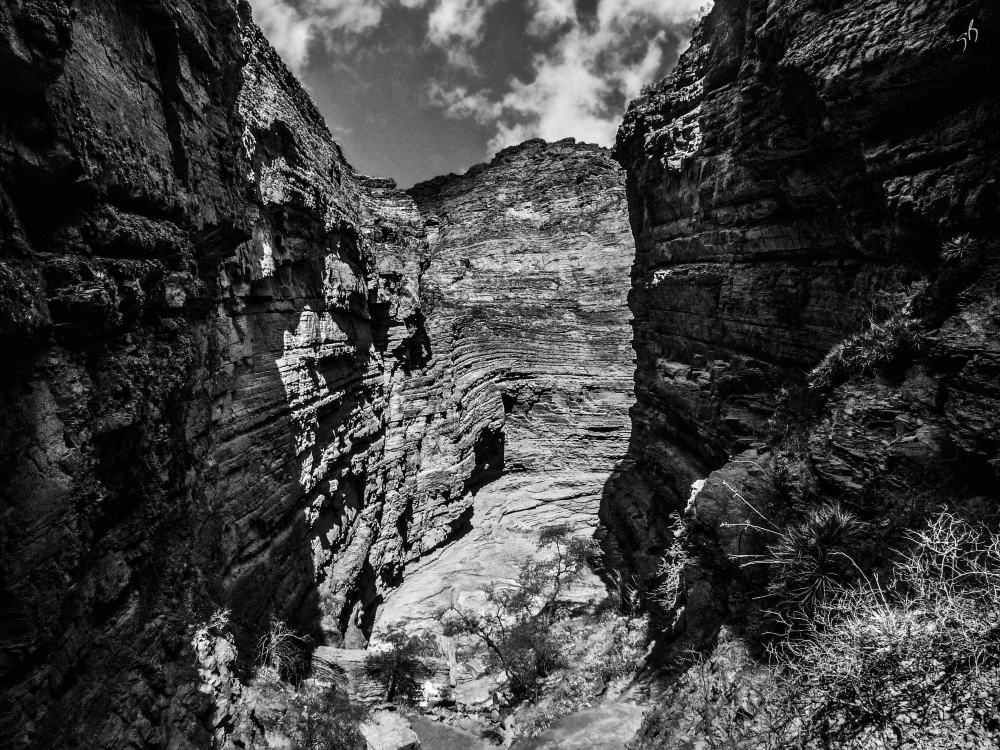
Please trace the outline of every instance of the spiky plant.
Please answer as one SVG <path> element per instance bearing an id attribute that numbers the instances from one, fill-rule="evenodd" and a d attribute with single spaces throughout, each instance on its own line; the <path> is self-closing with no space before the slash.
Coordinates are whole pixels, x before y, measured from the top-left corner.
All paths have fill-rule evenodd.
<path id="1" fill-rule="evenodd" d="M 794 619 L 801 617 L 811 618 L 818 603 L 827 600 L 840 585 L 853 578 L 858 568 L 851 554 L 861 540 L 865 526 L 857 517 L 834 503 L 820 507 L 811 512 L 806 519 L 783 530 L 775 543 L 768 548 L 768 555 L 760 562 L 773 566 L 769 591 L 781 613 Z"/>
<path id="2" fill-rule="evenodd" d="M 810 385 L 814 388 L 830 388 L 852 375 L 865 375 L 890 366 L 920 352 L 922 344 L 918 321 L 911 317 L 903 310 L 883 320 L 879 320 L 874 316 L 869 317 L 865 329 L 836 345 L 810 374 Z"/>
<path id="3" fill-rule="evenodd" d="M 976 242 L 968 232 L 954 237 L 943 244 L 941 252 L 942 259 L 946 261 L 954 261 L 961 260 L 975 248 Z"/>

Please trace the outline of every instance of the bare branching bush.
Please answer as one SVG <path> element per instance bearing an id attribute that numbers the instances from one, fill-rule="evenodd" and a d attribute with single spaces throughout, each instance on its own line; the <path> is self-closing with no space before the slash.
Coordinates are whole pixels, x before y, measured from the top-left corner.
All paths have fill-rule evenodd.
<path id="1" fill-rule="evenodd" d="M 206 641 L 211 637 L 221 637 L 232 643 L 234 637 L 230 631 L 230 621 L 231 613 L 229 609 L 221 608 L 214 612 L 206 622 L 200 625 L 195 634 L 195 640 Z"/>
<path id="2" fill-rule="evenodd" d="M 884 591 L 869 583 L 846 591 L 818 608 L 807 637 L 787 643 L 791 681 L 800 687 L 814 714 L 823 717 L 823 731 L 834 729 L 849 736 L 866 727 L 887 728 L 898 733 L 900 724 L 917 724 L 942 711 L 971 718 L 985 716 L 985 706 L 998 698 L 997 670 L 1000 656 L 1000 538 L 944 513 L 922 531 L 912 533 L 913 550 L 897 565 L 894 585 Z M 989 720 L 996 721 L 995 702 Z"/>
<path id="3" fill-rule="evenodd" d="M 876 747 L 905 747 L 923 750 L 996 746 L 1000 740 L 1000 537 L 945 513 L 910 537 L 910 547 L 895 567 L 893 580 L 885 587 L 864 577 L 858 586 L 837 588 L 824 599 L 816 599 L 812 617 L 802 628 L 770 647 L 770 664 L 761 664 L 744 655 L 732 655 L 733 641 L 722 644 L 710 658 L 696 658 L 679 687 L 670 721 L 712 748 L 831 748 L 861 750 Z"/>
<path id="4" fill-rule="evenodd" d="M 307 637 L 298 635 L 281 620 L 272 618 L 268 629 L 260 638 L 257 645 L 256 678 L 263 681 L 285 680 L 294 684 L 302 678 L 306 665 L 306 651 L 311 640 Z"/>
<path id="5" fill-rule="evenodd" d="M 1000 538 L 947 514 L 942 514 L 924 530 L 911 534 L 912 549 L 896 567 L 894 584 L 883 589 L 867 581 L 818 606 L 806 637 L 791 640 L 784 646 L 790 687 L 799 697 L 801 714 L 811 717 L 804 728 L 805 733 L 840 738 L 844 746 L 862 747 L 881 735 L 896 737 L 949 723 L 964 733 L 972 727 L 985 733 L 1000 728 L 997 706 L 1000 693 Z"/>
<path id="6" fill-rule="evenodd" d="M 652 599 L 665 611 L 675 610 L 679 606 L 684 589 L 684 570 L 690 559 L 688 554 L 683 545 L 684 524 L 679 514 L 675 513 L 673 517 L 674 522 L 672 527 L 673 537 L 670 545 L 661 561 L 657 570 L 657 576 L 661 581 L 652 592 Z"/>

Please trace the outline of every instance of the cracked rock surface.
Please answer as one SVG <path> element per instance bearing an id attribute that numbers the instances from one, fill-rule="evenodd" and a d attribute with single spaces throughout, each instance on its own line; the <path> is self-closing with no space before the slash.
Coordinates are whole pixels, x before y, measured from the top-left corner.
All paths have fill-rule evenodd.
<path id="1" fill-rule="evenodd" d="M 437 178 L 409 190 L 426 222 L 429 248 L 421 283 L 421 298 L 431 354 L 424 372 L 402 391 L 408 409 L 424 408 L 426 427 L 415 420 L 407 435 L 419 435 L 441 462 L 447 455 L 439 435 L 458 434 L 477 444 L 456 446 L 476 467 L 471 475 L 455 472 L 452 464 L 422 463 L 411 528 L 425 515 L 458 510 L 454 540 L 408 568 L 401 587 L 387 597 L 379 622 L 427 621 L 434 610 L 452 601 L 476 600 L 483 584 L 515 576 L 517 564 L 533 552 L 538 529 L 548 524 L 567 523 L 584 535 L 594 534 L 604 481 L 624 455 L 628 440 L 633 368 L 625 281 L 632 259 L 620 171 L 604 149 L 568 141 L 549 144 L 536 140 L 502 151 L 490 164 L 473 167 L 466 175 Z M 577 593 L 585 599 L 598 593 L 595 580 Z"/>
<path id="2" fill-rule="evenodd" d="M 631 263 L 620 171 L 603 151 L 567 143 L 512 150 L 486 170 L 405 195 L 390 182 L 356 175 L 310 100 L 251 21 L 249 5 L 225 0 L 51 2 L 15 1 L 0 9 L 0 349 L 0 729 L 5 747 L 200 747 L 255 742 L 255 726 L 237 677 L 250 669 L 257 638 L 274 615 L 327 646 L 364 647 L 382 601 L 415 563 L 464 533 L 511 517 L 525 530 L 554 516 L 592 530 L 602 481 L 624 450 L 631 385 L 624 269 Z M 231 640 L 199 628 L 220 608 L 230 609 Z M 510 182 L 510 198 L 496 199 L 488 179 Z M 472 509 L 493 485 L 504 487 L 477 516 Z"/>
<path id="3" fill-rule="evenodd" d="M 763 582 L 738 564 L 736 555 L 765 552 L 768 539 L 741 524 L 762 522 L 754 507 L 777 524 L 795 522 L 823 503 L 837 502 L 866 522 L 874 568 L 882 566 L 908 530 L 945 508 L 977 521 L 997 521 L 998 391 L 986 374 L 998 367 L 998 235 L 1000 204 L 998 185 L 1000 95 L 992 72 L 1000 59 L 997 42 L 955 43 L 970 21 L 996 23 L 996 9 L 980 2 L 844 2 L 720 0 L 701 22 L 674 73 L 630 105 L 614 153 L 626 169 L 630 219 L 637 246 L 629 303 L 635 316 L 636 390 L 631 448 L 602 505 L 602 516 L 621 555 L 648 581 L 678 527 L 688 556 L 675 631 L 660 639 L 665 651 L 712 643 L 724 623 L 739 634 L 754 619 Z M 693 739 L 655 716 L 641 731 L 636 747 L 689 747 Z M 899 337 L 904 329 L 914 337 L 905 347 Z"/>

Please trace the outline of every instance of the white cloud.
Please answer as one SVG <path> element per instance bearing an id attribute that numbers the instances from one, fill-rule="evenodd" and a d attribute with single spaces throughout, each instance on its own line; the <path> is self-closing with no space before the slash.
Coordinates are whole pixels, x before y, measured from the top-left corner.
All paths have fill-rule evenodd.
<path id="1" fill-rule="evenodd" d="M 447 54 L 449 63 L 454 67 L 477 71 L 477 66 L 470 50 L 482 41 L 487 11 L 500 0 L 436 0 L 428 19 L 427 41 L 444 50 Z"/>
<path id="2" fill-rule="evenodd" d="M 356 34 L 378 26 L 381 21 L 383 9 L 387 3 L 383 0 L 315 0 L 312 4 L 324 18 L 328 27 L 339 29 Z"/>
<path id="3" fill-rule="evenodd" d="M 313 32 L 314 19 L 304 15 L 295 8 L 279 0 L 252 0 L 255 21 L 288 66 L 294 71 L 300 71 L 304 66 L 308 57 L 308 45 Z"/>
<path id="4" fill-rule="evenodd" d="M 532 17 L 528 27 L 528 33 L 535 35 L 543 35 L 558 29 L 563 26 L 576 20 L 575 0 L 531 0 Z"/>
<path id="5" fill-rule="evenodd" d="M 452 71 L 445 76 L 452 83 L 431 82 L 429 99 L 449 117 L 471 120 L 496 129 L 488 147 L 492 151 L 534 136 L 554 141 L 571 135 L 579 140 L 609 145 L 614 141 L 623 103 L 638 95 L 642 85 L 663 74 L 664 55 L 673 30 L 698 16 L 707 0 L 599 0 L 586 19 L 578 13 L 578 0 L 528 0 L 530 17 L 525 31 L 548 45 L 548 50 L 533 57 L 531 77 L 510 80 L 507 92 L 473 90 L 459 81 L 478 71 L 475 55 L 485 33 L 491 8 L 506 0 L 251 0 L 257 22 L 293 71 L 300 72 L 308 63 L 311 43 L 324 37 L 328 44 L 348 43 L 381 25 L 386 8 L 402 7 L 426 13 L 426 43 L 445 51 Z"/>
<path id="6" fill-rule="evenodd" d="M 456 118 L 471 119 L 482 125 L 495 123 L 502 114 L 503 107 L 501 103 L 489 100 L 489 92 L 482 92 L 470 93 L 466 87 L 462 86 L 451 88 L 445 88 L 440 82 L 432 81 L 429 88 L 429 95 L 432 103 L 442 108 L 448 116 Z"/>
<path id="7" fill-rule="evenodd" d="M 254 13 L 254 19 L 286 63 L 294 72 L 299 73 L 308 63 L 311 42 L 318 37 L 335 32 L 341 32 L 347 35 L 359 35 L 376 27 L 381 23 L 383 11 L 392 0 L 305 0 L 297 5 L 287 0 L 250 0 Z M 418 7 L 424 0 L 398 0 L 405 7 Z"/>
<path id="8" fill-rule="evenodd" d="M 481 42 L 488 10 L 502 0 L 303 0 L 297 4 L 290 0 L 250 0 L 256 21 L 272 44 L 292 70 L 299 74 L 308 63 L 311 43 L 317 38 L 330 36 L 336 32 L 347 38 L 359 36 L 379 26 L 386 8 L 393 5 L 411 9 L 428 8 L 427 42 L 446 51 L 451 65 L 474 70 L 476 66 L 469 50 Z"/>
<path id="9" fill-rule="evenodd" d="M 432 99 L 451 117 L 469 117 L 482 124 L 493 122 L 497 132 L 488 145 L 491 152 L 536 136 L 552 141 L 571 136 L 583 141 L 612 145 L 621 117 L 621 103 L 639 95 L 641 86 L 661 74 L 667 30 L 696 18 L 706 0 L 600 0 L 591 23 L 584 23 L 570 0 L 533 0 L 529 32 L 540 35 L 561 32 L 553 47 L 533 60 L 533 79 L 525 81 L 515 79 L 510 82 L 510 91 L 498 98 L 491 98 L 488 92 L 471 92 L 461 86 L 448 90 L 436 82 L 432 87 Z"/>
<path id="10" fill-rule="evenodd" d="M 467 44 L 474 44 L 481 41 L 486 12 L 492 6 L 496 4 L 497 0 L 438 0 L 428 19 L 428 40 L 440 46 L 445 46 L 456 41 Z"/>

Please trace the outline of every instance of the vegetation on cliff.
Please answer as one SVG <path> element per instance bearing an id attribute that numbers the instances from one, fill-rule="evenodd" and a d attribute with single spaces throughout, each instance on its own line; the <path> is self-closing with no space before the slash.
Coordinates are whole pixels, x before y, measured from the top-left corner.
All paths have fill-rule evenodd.
<path id="1" fill-rule="evenodd" d="M 800 628 L 770 642 L 765 658 L 753 658 L 742 640 L 727 630 L 712 650 L 694 654 L 690 669 L 675 685 L 647 725 L 643 741 L 657 747 L 681 748 L 696 740 L 719 750 L 798 748 L 985 748 L 1000 738 L 1000 535 L 944 512 L 919 531 L 912 532 L 887 579 L 861 577 L 859 584 L 833 587 L 800 622 Z M 797 593 L 788 604 L 799 604 Z"/>

